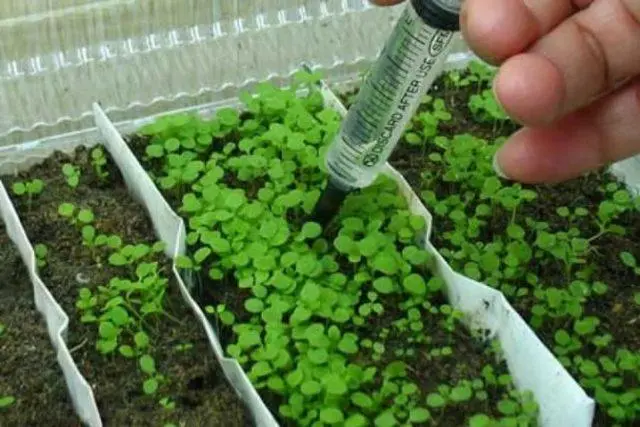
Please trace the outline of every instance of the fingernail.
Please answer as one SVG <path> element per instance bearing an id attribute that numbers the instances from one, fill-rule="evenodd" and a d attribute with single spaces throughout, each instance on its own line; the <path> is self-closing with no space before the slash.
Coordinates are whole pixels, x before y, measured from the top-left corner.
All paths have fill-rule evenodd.
<path id="1" fill-rule="evenodd" d="M 499 152 L 496 152 L 493 158 L 493 160 L 492 165 L 495 172 L 500 178 L 506 179 L 510 179 L 504 172 L 502 168 L 499 163 L 498 156 Z"/>

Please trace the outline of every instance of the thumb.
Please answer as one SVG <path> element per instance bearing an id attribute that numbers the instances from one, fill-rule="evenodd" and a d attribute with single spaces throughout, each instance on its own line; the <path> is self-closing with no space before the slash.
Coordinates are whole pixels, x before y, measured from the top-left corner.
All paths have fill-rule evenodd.
<path id="1" fill-rule="evenodd" d="M 637 77 L 628 84 L 590 106 L 571 114 L 547 127 L 524 128 L 513 135 L 498 152 L 494 161 L 497 173 L 506 178 L 528 183 L 546 183 L 559 182 L 577 177 L 584 173 L 640 153 L 640 128 L 638 122 L 640 115 L 640 77 Z"/>

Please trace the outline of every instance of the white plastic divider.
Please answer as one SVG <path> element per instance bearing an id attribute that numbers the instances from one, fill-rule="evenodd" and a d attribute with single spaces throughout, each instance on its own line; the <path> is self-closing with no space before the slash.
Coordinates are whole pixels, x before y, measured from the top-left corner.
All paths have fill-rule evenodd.
<path id="1" fill-rule="evenodd" d="M 174 260 L 173 271 L 181 293 L 183 297 L 204 329 L 215 354 L 227 378 L 251 412 L 257 427 L 269 427 L 278 425 L 273 416 L 269 411 L 238 362 L 234 359 L 226 357 L 216 334 L 206 316 L 200 307 L 190 294 L 189 288 L 179 273 L 174 261 L 178 256 L 186 254 L 186 228 L 182 218 L 173 211 L 149 176 L 142 167 L 114 125 L 109 119 L 97 102 L 93 107 L 96 124 L 107 146 L 112 147 L 118 153 L 118 165 L 128 186 L 138 201 L 144 205 L 150 216 L 157 234 L 166 244 L 166 254 Z"/>
<path id="2" fill-rule="evenodd" d="M 510 304 L 504 295 L 499 291 L 455 272 L 430 242 L 433 220 L 431 214 L 400 173 L 388 164 L 383 169 L 384 174 L 393 178 L 406 199 L 412 212 L 424 217 L 428 225 L 421 242 L 432 255 L 435 261 L 433 267 L 434 273 L 443 278 L 446 286 L 450 304 L 455 308 L 465 313 L 468 326 L 474 330 L 486 331 L 488 337 L 495 338 L 499 341 L 511 375 L 518 390 L 528 390 L 533 393 L 540 408 L 540 426 L 545 427 L 588 427 L 592 425 L 595 408 L 595 403 L 578 384 Z M 344 116 L 347 110 L 330 90 L 325 87 L 325 99 L 329 105 L 336 109 Z"/>
<path id="3" fill-rule="evenodd" d="M 63 136 L 47 143 L 36 142 L 30 145 L 16 146 L 4 152 L 0 162 L 0 175 L 15 174 L 41 162 L 56 151 L 70 154 L 79 146 L 91 147 L 101 143 L 109 153 L 121 173 L 128 189 L 133 198 L 144 206 L 152 222 L 156 234 L 166 245 L 165 254 L 172 258 L 184 252 L 185 229 L 180 217 L 173 212 L 97 103 L 93 105 L 97 130 Z M 91 387 L 80 372 L 72 357 L 66 344 L 66 337 L 69 318 L 54 298 L 38 275 L 33 247 L 27 236 L 5 187 L 0 180 L 0 210 L 11 239 L 18 244 L 23 259 L 29 270 L 36 297 L 36 306 L 46 316 L 49 333 L 52 338 L 76 412 L 89 427 L 103 427 L 102 422 Z M 257 427 L 268 427 L 277 426 L 275 420 L 262 401 L 236 360 L 224 357 L 218 340 L 202 311 L 190 295 L 174 266 L 174 273 L 186 304 L 193 310 L 197 319 L 203 326 L 214 353 L 227 379 L 250 411 Z"/>
<path id="4" fill-rule="evenodd" d="M 442 276 L 446 284 L 450 302 L 456 308 L 464 312 L 472 329 L 486 330 L 489 336 L 499 340 L 511 374 L 518 390 L 531 390 L 540 406 L 541 418 L 540 423 L 541 427 L 554 427 L 566 425 L 573 427 L 586 427 L 591 425 L 594 412 L 594 402 L 575 381 L 507 301 L 501 292 L 454 272 L 429 241 L 432 228 L 432 216 L 400 173 L 387 164 L 382 172 L 396 181 L 400 190 L 406 198 L 412 212 L 424 216 L 428 225 L 426 234 L 419 240 L 434 257 L 434 271 Z M 345 115 L 346 109 L 325 83 L 322 87 L 326 105 Z M 113 124 L 101 125 L 106 130 L 105 137 L 118 139 L 124 143 Z M 214 114 L 214 108 L 192 108 L 204 116 Z M 117 127 L 132 132 L 136 130 L 134 123 L 122 123 Z M 108 120 L 96 105 L 96 117 L 100 117 L 99 121 Z M 180 219 L 179 234 L 184 238 L 185 225 Z M 238 106 L 238 101 L 231 100 L 224 106 Z M 174 269 L 179 281 L 185 285 L 176 268 Z M 155 196 L 162 197 L 157 189 L 152 190 Z M 140 125 L 148 121 L 144 120 L 135 124 Z M 184 243 L 179 246 L 180 250 L 184 250 Z M 221 349 L 216 338 L 217 348 Z M 166 201 L 160 204 L 167 206 Z"/>
<path id="5" fill-rule="evenodd" d="M 61 368 L 72 403 L 77 414 L 83 422 L 92 427 L 97 427 L 101 426 L 100 418 L 92 389 L 78 369 L 66 344 L 67 333 L 69 318 L 51 294 L 38 275 L 37 270 L 37 262 L 33 248 L 27 236 L 9 196 L 2 182 L 0 180 L 0 215 L 5 225 L 8 236 L 16 245 L 23 261 L 28 270 L 33 289 L 35 304 L 38 311 L 44 317 L 50 340 L 56 352 L 58 362 Z M 0 175 L 3 172 L 0 167 Z"/>

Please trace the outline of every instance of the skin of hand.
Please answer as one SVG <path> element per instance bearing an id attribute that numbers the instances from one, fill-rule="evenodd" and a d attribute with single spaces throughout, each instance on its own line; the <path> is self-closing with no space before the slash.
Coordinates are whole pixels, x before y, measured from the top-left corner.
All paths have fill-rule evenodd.
<path id="1" fill-rule="evenodd" d="M 461 32 L 469 47 L 483 60 L 499 67 L 493 86 L 496 98 L 505 110 L 523 128 L 511 136 L 493 160 L 496 172 L 503 177 L 526 183 L 550 183 L 568 180 L 611 163 L 640 153 L 640 0 L 464 0 L 460 14 Z M 375 5 L 386 6 L 402 3 L 403 0 L 371 0 Z"/>

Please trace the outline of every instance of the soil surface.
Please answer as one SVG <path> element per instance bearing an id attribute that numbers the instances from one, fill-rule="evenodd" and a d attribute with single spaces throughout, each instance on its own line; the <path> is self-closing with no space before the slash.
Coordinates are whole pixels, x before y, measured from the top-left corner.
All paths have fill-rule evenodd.
<path id="1" fill-rule="evenodd" d="M 171 278 L 163 308 L 168 315 L 148 321 L 157 370 L 167 378 L 155 397 L 146 396 L 142 389 L 143 375 L 134 359 L 126 359 L 119 355 L 107 357 L 101 355 L 95 348 L 97 325 L 80 323 L 75 305 L 79 289 L 85 287 L 92 289 L 107 283 L 114 277 L 127 277 L 123 267 L 113 267 L 103 258 L 97 260 L 83 244 L 79 231 L 57 215 L 59 203 L 72 203 L 79 208 L 90 208 L 95 216 L 94 225 L 99 232 L 121 236 L 124 244 L 152 244 L 156 242 L 155 232 L 144 208 L 130 197 L 118 170 L 107 155 L 108 179 L 100 180 L 91 163 L 90 151 L 80 147 L 72 158 L 58 152 L 17 178 L 6 177 L 9 189 L 15 180 L 42 179 L 45 185 L 44 191 L 29 204 L 25 198 L 12 196 L 32 244 L 44 244 L 49 248 L 46 267 L 41 271 L 41 276 L 70 318 L 68 345 L 79 368 L 93 388 L 97 404 L 106 426 L 161 426 L 171 423 L 188 426 L 249 426 L 253 424 L 247 410 L 227 381 L 213 354 L 202 328 L 184 302 L 173 279 L 169 260 L 161 256 L 157 259 L 164 277 Z M 61 171 L 64 163 L 72 163 L 81 169 L 80 184 L 74 190 L 68 185 Z M 158 402 L 159 397 L 168 397 L 176 403 L 173 410 L 163 408 Z"/>
<path id="2" fill-rule="evenodd" d="M 617 348 L 625 348 L 636 352 L 640 350 L 640 306 L 633 303 L 634 293 L 638 292 L 639 276 L 621 262 L 619 256 L 621 251 L 629 252 L 640 261 L 640 222 L 636 212 L 624 215 L 614 222 L 626 229 L 625 236 L 606 234 L 593 240 L 594 249 L 587 258 L 591 271 L 590 282 L 602 281 L 610 288 L 605 295 L 590 298 L 584 306 L 584 316 L 596 316 L 602 321 L 598 329 L 614 337 L 608 352 L 612 356 Z M 548 223 L 553 231 L 564 231 L 576 226 L 581 232 L 581 236 L 588 238 L 596 235 L 598 230 L 593 220 L 597 215 L 599 203 L 609 198 L 602 189 L 612 182 L 624 189 L 624 185 L 604 168 L 569 181 L 551 185 L 523 185 L 522 188 L 534 190 L 538 195 L 536 201 L 518 208 L 518 218 L 530 218 Z M 470 134 L 491 142 L 501 137 L 507 137 L 520 127 L 510 120 L 500 123 L 489 123 L 475 120 L 467 104 L 471 95 L 489 88 L 487 84 L 470 86 L 466 88 L 447 87 L 444 77 L 439 77 L 429 93 L 432 97 L 443 99 L 453 120 L 440 123 L 438 135 L 448 137 L 463 134 Z M 432 162 L 428 157 L 432 153 L 444 153 L 436 144 L 425 143 L 420 146 L 413 146 L 401 140 L 389 161 L 403 175 L 418 194 L 425 190 L 432 190 L 441 201 L 450 195 L 465 193 L 465 186 L 437 179 L 446 171 L 441 163 Z M 542 265 L 534 259 L 527 268 L 538 277 L 539 282 L 548 286 L 567 287 L 569 283 L 561 265 Z M 504 235 L 511 213 L 501 209 L 495 209 L 481 235 L 473 241 L 492 242 L 495 237 Z M 536 333 L 551 350 L 555 344 L 554 335 L 557 329 L 570 327 L 572 322 L 565 317 L 558 322 L 545 321 L 543 325 L 535 327 Z M 455 230 L 455 224 L 447 217 L 435 217 L 434 222 L 433 244 L 440 249 L 454 247 L 443 237 L 445 232 Z M 532 296 L 510 298 L 511 305 L 529 322 L 532 318 L 532 308 L 537 301 Z M 557 214 L 556 209 L 564 206 L 572 208 L 581 207 L 588 209 L 590 214 L 571 223 Z M 613 420 L 601 411 L 598 405 L 594 427 L 613 426 Z M 596 361 L 604 350 L 591 346 L 585 346 L 579 354 Z M 421 177 L 426 170 L 437 177 L 427 189 Z M 348 105 L 353 101 L 358 88 L 341 95 L 341 99 Z M 580 378 L 582 374 L 572 370 L 573 378 Z M 637 381 L 628 385 L 630 390 L 637 386 Z M 474 206 L 470 206 L 468 211 L 473 212 Z M 420 106 L 418 113 L 426 110 Z"/>
<path id="3" fill-rule="evenodd" d="M 0 408 L 0 427 L 46 426 L 81 427 L 80 419 L 75 415 L 62 372 L 57 362 L 54 348 L 49 338 L 44 319 L 35 306 L 32 285 L 25 267 L 17 249 L 6 233 L 3 225 L 0 230 L 0 320 L 0 398 L 13 397 L 14 403 L 4 408 Z"/>

